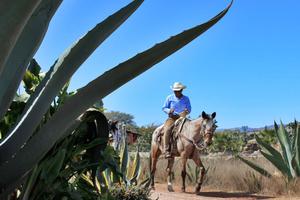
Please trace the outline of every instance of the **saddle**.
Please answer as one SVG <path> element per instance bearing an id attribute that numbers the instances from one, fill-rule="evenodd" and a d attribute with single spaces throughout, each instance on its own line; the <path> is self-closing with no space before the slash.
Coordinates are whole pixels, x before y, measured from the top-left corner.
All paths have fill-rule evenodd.
<path id="1" fill-rule="evenodd" d="M 172 146 L 176 143 L 173 141 L 176 141 L 178 137 L 178 135 L 181 131 L 184 124 L 188 119 L 184 117 L 180 117 L 180 118 L 176 120 L 173 126 L 171 134 L 171 145 L 172 143 L 171 147 Z M 164 134 L 164 128 L 162 128 L 157 135 L 155 140 L 159 143 L 163 142 L 162 141 L 162 138 Z"/>

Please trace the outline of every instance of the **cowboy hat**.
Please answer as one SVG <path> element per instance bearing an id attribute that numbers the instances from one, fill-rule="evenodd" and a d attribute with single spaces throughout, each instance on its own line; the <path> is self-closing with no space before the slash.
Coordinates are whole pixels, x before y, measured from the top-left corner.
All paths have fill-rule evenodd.
<path id="1" fill-rule="evenodd" d="M 187 87 L 183 85 L 183 84 L 179 82 L 175 82 L 172 87 L 171 85 L 170 88 L 174 91 L 178 91 L 182 90 L 186 88 Z"/>

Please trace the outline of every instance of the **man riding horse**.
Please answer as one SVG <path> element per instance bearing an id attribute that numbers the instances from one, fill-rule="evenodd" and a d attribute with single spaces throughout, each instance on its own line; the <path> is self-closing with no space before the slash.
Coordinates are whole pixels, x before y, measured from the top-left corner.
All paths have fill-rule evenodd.
<path id="1" fill-rule="evenodd" d="M 179 82 L 175 82 L 171 88 L 173 90 L 174 94 L 172 94 L 167 97 L 163 106 L 163 110 L 167 115 L 168 113 L 168 119 L 165 121 L 164 126 L 164 140 L 165 144 L 164 146 L 165 154 L 165 158 L 172 158 L 170 140 L 171 140 L 171 136 L 172 130 L 174 126 L 175 121 L 180 117 L 185 117 L 191 112 L 191 108 L 190 101 L 188 97 L 182 94 L 183 89 L 187 88 L 183 84 Z"/>

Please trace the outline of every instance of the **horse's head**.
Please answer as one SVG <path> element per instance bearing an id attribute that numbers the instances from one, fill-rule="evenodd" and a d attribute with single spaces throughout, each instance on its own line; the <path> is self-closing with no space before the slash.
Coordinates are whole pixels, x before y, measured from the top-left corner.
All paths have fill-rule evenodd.
<path id="1" fill-rule="evenodd" d="M 201 115 L 201 116 L 203 120 L 201 126 L 201 133 L 203 137 L 205 147 L 206 146 L 208 146 L 212 144 L 212 139 L 215 131 L 217 127 L 215 117 L 216 117 L 216 113 L 214 111 L 211 115 L 207 114 L 203 111 Z"/>

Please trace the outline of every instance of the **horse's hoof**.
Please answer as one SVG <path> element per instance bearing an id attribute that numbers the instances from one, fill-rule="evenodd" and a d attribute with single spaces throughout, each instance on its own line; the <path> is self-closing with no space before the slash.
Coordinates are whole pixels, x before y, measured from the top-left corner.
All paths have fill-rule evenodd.
<path id="1" fill-rule="evenodd" d="M 185 187 L 181 188 L 181 192 L 185 193 L 185 188 L 183 188 Z"/>
<path id="2" fill-rule="evenodd" d="M 195 189 L 195 193 L 196 195 L 200 195 L 200 189 L 202 188 L 197 186 Z"/>
<path id="3" fill-rule="evenodd" d="M 174 190 L 172 186 L 170 185 L 169 184 L 167 188 L 169 192 L 174 192 Z"/>

